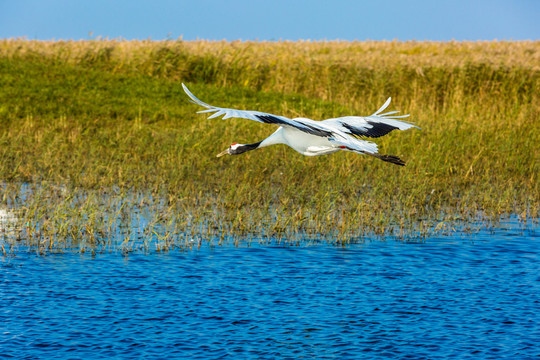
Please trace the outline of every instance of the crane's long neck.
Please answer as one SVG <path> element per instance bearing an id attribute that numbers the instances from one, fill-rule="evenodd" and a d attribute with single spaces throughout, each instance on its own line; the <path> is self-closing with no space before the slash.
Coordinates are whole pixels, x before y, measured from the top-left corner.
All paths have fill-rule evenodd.
<path id="1" fill-rule="evenodd" d="M 282 132 L 284 128 L 280 128 L 267 138 L 261 141 L 255 143 L 242 145 L 235 150 L 234 155 L 240 154 L 249 151 L 254 150 L 258 148 L 264 147 L 277 144 L 282 144 L 286 143 L 284 140 Z"/>
<path id="2" fill-rule="evenodd" d="M 284 138 L 283 133 L 283 127 L 279 127 L 275 132 L 268 137 L 262 141 L 261 141 L 259 146 L 257 147 L 264 147 L 279 144 L 287 144 L 287 143 Z"/>
<path id="3" fill-rule="evenodd" d="M 242 145 L 235 149 L 234 153 L 232 153 L 232 155 L 236 155 L 241 154 L 245 152 L 257 149 L 261 145 L 262 141 L 259 142 L 250 144 L 246 144 Z"/>

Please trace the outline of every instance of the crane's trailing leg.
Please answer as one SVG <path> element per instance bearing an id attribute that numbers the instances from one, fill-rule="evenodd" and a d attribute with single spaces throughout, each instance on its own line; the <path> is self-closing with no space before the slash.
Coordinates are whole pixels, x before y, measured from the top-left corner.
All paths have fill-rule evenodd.
<path id="1" fill-rule="evenodd" d="M 397 156 L 391 155 L 384 155 L 377 153 L 372 153 L 364 151 L 356 151 L 352 149 L 345 147 L 341 147 L 350 151 L 358 152 L 362 154 L 369 155 L 379 159 L 383 161 L 392 163 L 397 165 L 404 166 L 405 166 L 405 161 L 404 161 Z"/>
<path id="2" fill-rule="evenodd" d="M 404 166 L 405 166 L 405 161 L 404 161 L 398 157 L 393 155 L 382 155 L 380 154 L 377 153 L 373 154 L 368 154 L 375 157 L 381 160 L 392 163 L 397 165 Z"/>

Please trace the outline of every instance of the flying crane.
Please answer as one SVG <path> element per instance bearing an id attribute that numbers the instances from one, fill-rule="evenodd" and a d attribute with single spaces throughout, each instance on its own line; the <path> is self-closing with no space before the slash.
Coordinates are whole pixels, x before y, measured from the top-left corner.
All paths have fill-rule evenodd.
<path id="1" fill-rule="evenodd" d="M 390 104 L 392 98 L 388 98 L 381 108 L 370 116 L 348 116 L 317 121 L 306 118 L 298 118 L 290 119 L 286 117 L 257 111 L 239 110 L 212 106 L 196 98 L 183 83 L 182 87 L 193 103 L 207 108 L 197 113 L 213 113 L 208 119 L 223 115 L 223 119 L 233 118 L 242 118 L 279 126 L 275 132 L 264 140 L 250 144 L 242 144 L 234 143 L 216 156 L 237 155 L 253 150 L 277 144 L 284 144 L 292 148 L 301 154 L 308 156 L 326 155 L 339 151 L 349 151 L 365 155 L 372 156 L 384 161 L 403 166 L 405 162 L 396 156 L 379 154 L 377 144 L 364 138 L 377 138 L 385 135 L 394 130 L 405 130 L 419 127 L 397 119 L 408 117 L 409 115 L 394 115 L 400 111 L 392 111 L 381 114 Z"/>

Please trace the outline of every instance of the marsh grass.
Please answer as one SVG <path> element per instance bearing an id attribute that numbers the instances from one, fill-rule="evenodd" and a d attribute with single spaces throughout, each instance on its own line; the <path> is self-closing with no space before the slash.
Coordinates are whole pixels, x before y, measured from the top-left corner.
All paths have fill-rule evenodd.
<path id="1" fill-rule="evenodd" d="M 161 251 L 174 248 L 185 249 L 207 241 L 218 244 L 242 240 L 303 242 L 309 239 L 345 243 L 371 236 L 409 238 L 452 229 L 458 224 L 481 220 L 493 221 L 513 213 L 525 221 L 538 219 L 540 193 L 538 183 L 540 122 L 538 42 L 429 43 L 370 42 L 364 43 L 326 42 L 273 43 L 88 41 L 84 42 L 44 42 L 0 40 L 0 208 L 17 216 L 10 229 L 1 230 L 5 246 L 27 245 L 42 252 L 74 248 L 84 251 Z M 389 95 L 393 97 L 391 108 L 411 114 L 411 119 L 423 129 L 391 134 L 377 141 L 382 153 L 394 154 L 408 160 L 405 169 L 347 152 L 309 159 L 282 145 L 238 156 L 215 159 L 215 155 L 233 142 L 256 142 L 273 132 L 274 128 L 244 120 L 206 120 L 184 94 L 179 83 L 185 82 L 196 95 L 211 104 L 319 119 L 355 114 L 368 115 L 378 108 Z"/>

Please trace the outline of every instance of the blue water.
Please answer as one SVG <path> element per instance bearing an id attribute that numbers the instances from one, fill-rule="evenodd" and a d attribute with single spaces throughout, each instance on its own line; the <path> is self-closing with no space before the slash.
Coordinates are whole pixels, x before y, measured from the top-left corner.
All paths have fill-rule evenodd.
<path id="1" fill-rule="evenodd" d="M 375 240 L 345 247 L 326 245 L 296 246 L 255 245 L 202 248 L 195 251 L 131 255 L 107 254 L 94 257 L 67 253 L 40 257 L 32 253 L 20 253 L 14 258 L 2 260 L 0 270 L 0 357 L 20 359 L 198 358 L 233 359 L 315 358 L 320 359 L 399 358 L 422 359 L 456 358 L 471 359 L 531 359 L 540 357 L 540 242 L 538 228 L 523 231 L 510 228 L 470 235 L 426 239 L 422 244 Z"/>

